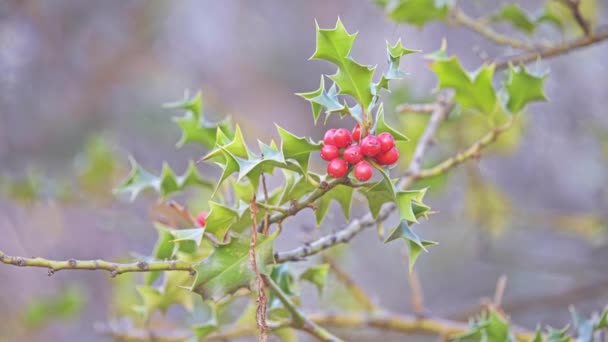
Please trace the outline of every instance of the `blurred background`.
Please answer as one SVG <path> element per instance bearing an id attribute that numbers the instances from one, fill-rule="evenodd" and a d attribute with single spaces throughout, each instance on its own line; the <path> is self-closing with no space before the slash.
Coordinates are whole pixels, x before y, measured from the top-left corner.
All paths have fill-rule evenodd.
<path id="1" fill-rule="evenodd" d="M 406 47 L 429 53 L 439 48 L 442 38 L 448 39 L 448 53 L 458 55 L 467 69 L 477 69 L 484 56 L 505 56 L 513 52 L 493 45 L 465 29 L 434 22 L 423 29 L 391 22 L 372 1 L 141 1 L 4 1 L 0 7 L 0 249 L 11 255 L 88 259 L 124 260 L 135 255 L 150 255 L 157 234 L 151 222 L 157 198 L 152 193 L 131 203 L 111 191 L 129 171 L 128 156 L 133 155 L 144 167 L 159 173 L 164 159 L 180 174 L 190 159 L 198 159 L 205 151 L 195 145 L 176 150 L 180 129 L 170 121 L 177 112 L 161 108 L 163 103 L 182 98 L 185 89 L 202 90 L 206 115 L 218 119 L 229 114 L 240 124 L 248 141 L 276 139 L 275 121 L 297 134 L 319 139 L 328 127 L 352 127 L 353 121 L 334 119 L 314 127 L 308 103 L 293 94 L 317 89 L 320 73 L 333 74 L 334 68 L 325 62 L 307 60 L 314 50 L 315 18 L 321 27 L 333 27 L 338 15 L 350 31 L 360 31 L 352 53 L 359 62 L 385 67 L 385 41 L 403 40 Z M 550 102 L 531 105 L 525 119 L 480 159 L 463 165 L 449 176 L 427 182 L 432 187 L 427 201 L 438 213 L 415 229 L 421 236 L 441 243 L 418 260 L 417 267 L 431 313 L 461 320 L 477 312 L 481 298 L 492 296 L 499 275 L 509 278 L 503 306 L 516 324 L 533 329 L 537 322 L 562 327 L 569 321 L 568 305 L 573 304 L 585 315 L 604 307 L 608 298 L 608 115 L 608 63 L 608 43 L 532 65 L 532 70 L 551 70 L 546 86 Z M 60 272 L 49 278 L 43 269 L 22 269 L 0 265 L 0 341 L 108 341 L 94 332 L 93 325 L 127 313 L 138 299 L 132 287 L 138 277 L 125 275 L 112 279 L 104 272 Z M 346 270 L 382 305 L 400 314 L 410 312 L 406 261 L 402 244 L 384 245 L 371 228 L 353 240 L 353 249 L 340 256 Z M 424 116 L 392 114 L 399 103 L 431 100 L 436 81 L 421 54 L 404 57 L 400 67 L 409 74 L 384 100 L 391 122 L 413 137 L 422 131 Z M 430 163 L 464 146 L 485 132 L 483 124 L 477 117 L 445 124 Z M 311 214 L 293 219 L 279 242 L 279 249 L 291 248 L 345 223 L 338 213 L 317 231 Z M 473 1 L 462 5 L 474 16 L 494 11 L 504 1 Z M 179 199 L 193 209 L 204 208 L 207 194 L 190 191 Z M 398 336 L 368 330 L 357 339 L 403 340 Z M 339 300 L 341 288 L 332 287 L 323 294 L 324 306 Z M 592 11 L 600 20 L 608 14 L 608 5 L 597 0 Z M 312 311 L 317 305 L 315 288 L 302 288 Z M 538 32 L 540 39 L 564 39 L 549 27 Z M 519 1 L 523 7 L 532 11 L 544 6 L 542 1 Z M 201 172 L 213 180 L 219 169 L 200 164 Z M 355 204 L 354 216 L 366 213 L 365 203 Z M 319 159 L 312 168 L 324 169 Z M 498 28 L 510 33 L 507 25 Z"/>

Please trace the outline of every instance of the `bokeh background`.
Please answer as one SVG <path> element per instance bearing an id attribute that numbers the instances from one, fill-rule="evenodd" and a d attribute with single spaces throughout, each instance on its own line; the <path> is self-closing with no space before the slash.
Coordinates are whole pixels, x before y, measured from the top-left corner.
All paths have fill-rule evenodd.
<path id="1" fill-rule="evenodd" d="M 205 151 L 195 146 L 175 149 L 180 130 L 170 120 L 177 112 L 161 108 L 163 103 L 182 98 L 185 89 L 202 90 L 207 115 L 217 118 L 230 114 L 252 141 L 276 138 L 274 121 L 298 134 L 320 139 L 326 127 L 313 125 L 308 104 L 293 93 L 317 89 L 320 73 L 333 74 L 333 67 L 324 62 L 307 60 L 314 50 L 314 20 L 324 27 L 333 26 L 338 15 L 350 31 L 360 31 L 352 54 L 361 62 L 385 67 L 385 42 L 402 38 L 406 47 L 433 52 L 446 37 L 450 54 L 457 54 L 469 70 L 479 67 L 483 56 L 505 56 L 513 51 L 493 45 L 466 29 L 435 23 L 421 29 L 392 22 L 370 1 L 134 1 L 1 1 L 0 7 L 0 249 L 12 255 L 119 260 L 150 253 L 157 234 L 150 222 L 157 207 L 153 193 L 130 203 L 110 192 L 128 172 L 128 155 L 133 155 L 144 167 L 158 172 L 164 159 L 180 173 L 191 159 L 198 159 Z M 418 260 L 417 268 L 431 313 L 461 320 L 477 311 L 482 298 L 492 296 L 497 278 L 504 273 L 509 280 L 503 304 L 516 324 L 533 329 L 537 322 L 561 327 L 569 321 L 568 304 L 587 315 L 607 303 L 608 229 L 608 44 L 603 44 L 531 66 L 536 70 L 551 70 L 546 86 L 550 102 L 531 105 L 524 121 L 479 160 L 468 163 L 446 178 L 432 180 L 428 202 L 438 213 L 416 228 L 421 236 L 441 243 Z M 125 313 L 137 300 L 131 286 L 136 277 L 122 276 L 113 280 L 104 272 L 60 272 L 49 278 L 42 269 L 22 269 L 0 265 L 0 341 L 105 341 L 109 338 L 95 334 L 94 325 Z M 383 245 L 372 229 L 355 238 L 352 250 L 341 255 L 344 266 L 381 305 L 395 312 L 410 312 L 406 261 L 401 244 Z M 419 54 L 403 58 L 402 67 L 409 74 L 384 101 L 390 114 L 400 102 L 430 100 L 436 80 Z M 317 231 L 310 214 L 296 218 L 285 230 L 278 249 L 288 248 L 340 227 L 344 220 L 337 213 Z M 446 124 L 431 160 L 460 147 L 480 133 L 480 122 L 473 120 Z M 426 119 L 392 113 L 389 120 L 414 136 Z M 504 1 L 476 1 L 462 4 L 474 16 L 495 10 Z M 179 199 L 193 208 L 203 208 L 206 195 L 192 191 Z M 403 340 L 397 336 L 368 331 L 350 338 Z M 599 21 L 608 14 L 608 6 L 597 0 L 593 12 Z M 317 304 L 314 288 L 303 288 L 311 311 Z M 538 32 L 541 39 L 564 39 L 549 27 Z M 326 290 L 323 301 L 339 301 L 340 288 Z M 543 6 L 541 1 L 520 1 L 523 7 L 532 11 Z M 219 170 L 201 164 L 201 171 L 212 180 Z M 351 121 L 329 120 L 328 127 L 353 126 Z M 364 204 L 355 205 L 354 216 L 366 213 Z M 507 24 L 498 28 L 510 33 Z"/>

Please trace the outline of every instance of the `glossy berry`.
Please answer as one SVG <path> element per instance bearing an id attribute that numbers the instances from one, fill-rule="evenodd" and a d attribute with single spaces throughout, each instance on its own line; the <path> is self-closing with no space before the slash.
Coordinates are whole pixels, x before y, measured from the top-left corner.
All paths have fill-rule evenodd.
<path id="1" fill-rule="evenodd" d="M 397 162 L 399 158 L 399 153 L 396 147 L 394 147 L 389 150 L 376 156 L 375 159 L 378 164 L 383 165 L 391 165 Z"/>
<path id="2" fill-rule="evenodd" d="M 359 142 L 360 139 L 361 129 L 359 124 L 358 124 L 353 128 L 352 133 L 352 140 L 356 142 Z"/>
<path id="3" fill-rule="evenodd" d="M 373 157 L 377 155 L 381 152 L 381 143 L 379 138 L 373 135 L 369 135 L 365 137 L 364 137 L 361 142 L 361 151 L 364 156 Z"/>
<path id="4" fill-rule="evenodd" d="M 200 212 L 196 218 L 196 220 L 197 224 L 201 227 L 205 227 L 206 223 L 206 221 L 208 214 L 207 212 Z"/>
<path id="5" fill-rule="evenodd" d="M 354 145 L 347 147 L 344 151 L 343 156 L 344 160 L 351 164 L 356 164 L 360 162 L 362 160 L 363 156 L 361 152 L 361 147 L 358 145 Z"/>
<path id="6" fill-rule="evenodd" d="M 334 144 L 336 146 L 340 148 L 343 148 L 349 146 L 352 142 L 351 132 L 344 128 L 340 128 L 338 129 L 337 129 L 333 136 Z"/>
<path id="7" fill-rule="evenodd" d="M 321 158 L 327 161 L 331 161 L 339 156 L 339 150 L 336 146 L 332 145 L 326 145 L 322 147 L 320 152 Z"/>
<path id="8" fill-rule="evenodd" d="M 336 129 L 330 129 L 325 133 L 324 138 L 324 144 L 327 145 L 335 145 L 334 138 L 335 132 L 336 134 Z"/>
<path id="9" fill-rule="evenodd" d="M 327 169 L 327 172 L 331 177 L 338 178 L 344 177 L 347 173 L 348 165 L 344 160 L 339 158 L 335 158 L 329 162 Z"/>
<path id="10" fill-rule="evenodd" d="M 373 172 L 373 169 L 371 165 L 366 161 L 361 161 L 355 165 L 354 170 L 354 177 L 360 181 L 365 181 L 369 180 L 372 176 Z"/>
<path id="11" fill-rule="evenodd" d="M 386 132 L 384 132 L 380 134 L 379 133 L 378 137 L 380 141 L 381 148 L 381 152 L 385 152 L 389 150 L 395 146 L 395 142 L 393 137 L 390 133 Z"/>

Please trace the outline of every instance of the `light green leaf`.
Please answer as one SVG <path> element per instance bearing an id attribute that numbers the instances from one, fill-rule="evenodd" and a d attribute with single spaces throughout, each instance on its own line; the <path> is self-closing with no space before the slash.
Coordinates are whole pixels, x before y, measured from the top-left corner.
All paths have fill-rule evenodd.
<path id="1" fill-rule="evenodd" d="M 344 105 L 340 104 L 339 100 L 337 96 L 337 91 L 334 84 L 326 93 L 325 88 L 324 76 L 322 75 L 319 89 L 308 93 L 301 93 L 295 94 L 302 97 L 310 102 L 312 108 L 313 116 L 315 124 L 316 124 L 318 120 L 324 107 L 327 114 L 334 112 L 338 112 L 344 110 Z"/>
<path id="2" fill-rule="evenodd" d="M 531 19 L 529 15 L 517 4 L 512 4 L 507 4 L 503 5 L 499 13 L 493 15 L 490 19 L 494 22 L 507 21 L 511 23 L 514 27 L 528 34 L 533 34 L 537 26 L 537 22 L 536 19 Z"/>
<path id="3" fill-rule="evenodd" d="M 216 301 L 223 297 L 233 293 L 240 288 L 248 286 L 255 276 L 249 265 L 249 237 L 235 237 L 227 244 L 218 246 L 212 255 L 206 259 L 197 266 L 197 278 L 192 290 L 201 295 L 204 300 L 210 299 Z M 258 264 L 258 271 L 265 272 L 267 265 L 273 262 L 273 244 L 277 234 L 269 236 L 259 235 L 257 240 L 256 249 L 256 256 Z"/>
<path id="4" fill-rule="evenodd" d="M 349 34 L 339 18 L 334 29 L 320 29 L 317 23 L 316 27 L 317 33 L 317 37 L 316 50 L 310 59 L 319 59 L 329 61 L 338 66 L 338 71 L 330 77 L 336 84 L 339 88 L 339 94 L 348 94 L 355 98 L 363 108 L 368 108 L 373 99 L 372 89 L 371 88 L 374 69 L 356 62 L 349 56 L 351 49 L 356 38 L 357 34 Z"/>
<path id="5" fill-rule="evenodd" d="M 305 280 L 310 282 L 316 286 L 320 295 L 324 288 L 329 270 L 329 264 L 322 264 L 320 265 L 315 265 L 308 268 L 300 275 L 300 280 Z"/>
<path id="6" fill-rule="evenodd" d="M 411 273 L 413 270 L 418 257 L 422 251 L 426 251 L 427 246 L 437 245 L 438 243 L 433 241 L 425 240 L 421 240 L 421 243 L 424 248 L 412 241 L 406 239 L 406 241 L 408 248 L 409 272 Z"/>
<path id="7" fill-rule="evenodd" d="M 163 198 L 164 198 L 189 186 L 194 185 L 211 188 L 212 184 L 201 176 L 198 171 L 194 162 L 190 161 L 187 169 L 184 174 L 180 176 L 176 175 L 172 169 L 165 162 L 160 176 L 156 176 L 146 170 L 137 163 L 134 158 L 130 157 L 131 171 L 127 177 L 115 191 L 117 193 L 130 193 L 130 200 L 132 201 L 143 191 L 149 189 L 153 189 Z"/>
<path id="8" fill-rule="evenodd" d="M 86 297 L 83 288 L 72 286 L 62 289 L 60 289 L 58 293 L 51 297 L 36 299 L 26 306 L 23 318 L 25 325 L 30 328 L 39 328 L 54 320 L 69 320 L 77 317 L 83 310 L 86 304 Z"/>
<path id="9" fill-rule="evenodd" d="M 447 18 L 449 7 L 448 1 L 426 0 L 387 0 L 378 3 L 384 7 L 388 18 L 397 22 L 402 22 L 421 27 L 431 21 L 438 20 L 443 20 Z"/>
<path id="10" fill-rule="evenodd" d="M 454 89 L 455 93 L 454 99 L 464 107 L 469 108 L 474 108 L 484 113 L 490 113 L 494 111 L 497 101 L 497 96 L 493 86 L 493 76 L 495 68 L 493 64 L 481 66 L 475 73 L 471 74 L 464 70 L 456 56 L 445 59 L 435 60 L 431 65 L 431 69 L 435 72 L 439 81 L 438 87 L 441 89 L 449 88 Z"/>
<path id="11" fill-rule="evenodd" d="M 299 171 L 304 174 L 307 172 L 310 155 L 311 152 L 320 150 L 321 145 L 310 140 L 309 138 L 299 137 L 277 125 L 276 125 L 281 141 L 281 150 L 285 159 L 291 159 L 296 162 L 299 167 Z"/>
<path id="12" fill-rule="evenodd" d="M 376 116 L 376 120 L 375 125 L 373 130 L 377 136 L 378 135 L 384 132 L 388 132 L 394 137 L 395 141 L 409 141 L 409 138 L 400 132 L 390 126 L 385 122 L 384 115 L 383 105 L 381 104 L 378 108 Z"/>
<path id="13" fill-rule="evenodd" d="M 174 238 L 172 242 L 177 243 L 186 241 L 190 241 L 194 243 L 197 247 L 200 246 L 205 230 L 205 228 L 193 228 L 189 229 L 181 229 L 171 230 L 171 234 Z"/>
<path id="14" fill-rule="evenodd" d="M 284 264 L 273 265 L 270 274 L 271 279 L 277 284 L 286 295 L 291 296 L 297 295 L 294 289 L 294 279 L 293 275 L 289 269 L 289 263 L 282 263 Z"/>
<path id="15" fill-rule="evenodd" d="M 406 75 L 405 73 L 399 70 L 400 60 L 402 56 L 421 51 L 417 50 L 413 50 L 405 48 L 402 45 L 401 39 L 399 39 L 392 47 L 387 40 L 387 49 L 388 69 L 376 86 L 375 94 L 377 95 L 379 88 L 388 89 L 389 81 L 392 80 L 400 79 Z"/>
<path id="16" fill-rule="evenodd" d="M 323 196 L 317 200 L 316 205 L 315 215 L 316 221 L 317 226 L 320 226 L 324 219 L 329 209 L 330 204 L 334 200 L 338 202 L 342 208 L 342 211 L 346 220 L 350 219 L 350 213 L 353 195 L 353 188 L 349 186 L 343 185 L 337 185 Z"/>
<path id="17" fill-rule="evenodd" d="M 400 191 L 396 193 L 396 203 L 399 214 L 401 220 L 406 220 L 409 222 L 417 222 L 416 216 L 413 210 L 412 205 L 413 207 L 412 201 L 418 194 L 418 190 L 410 191 Z"/>
<path id="18" fill-rule="evenodd" d="M 158 238 L 153 251 L 152 255 L 152 259 L 157 260 L 167 260 L 173 258 L 176 251 L 176 246 L 173 241 L 174 237 L 169 229 L 165 226 L 161 224 L 155 224 L 155 228 L 157 229 L 158 233 Z M 147 272 L 145 276 L 144 285 L 151 285 L 159 278 L 162 273 L 163 272 L 155 271 L 153 272 Z"/>
<path id="19" fill-rule="evenodd" d="M 191 312 L 194 306 L 194 299 L 192 293 L 184 288 L 188 288 L 192 285 L 193 277 L 187 272 L 166 272 L 163 284 L 157 287 L 153 286 L 138 286 L 137 290 L 141 297 L 143 302 L 141 306 L 137 307 L 136 311 L 140 312 L 146 318 L 156 310 L 158 310 L 164 313 L 173 305 L 177 304 L 181 305 L 187 310 Z"/>
<path id="20" fill-rule="evenodd" d="M 217 237 L 219 241 L 223 241 L 226 235 L 232 226 L 237 220 L 239 217 L 238 212 L 232 208 L 219 203 L 210 201 L 209 204 L 210 210 L 206 220 L 206 224 L 205 228 L 206 232 L 210 233 Z"/>
<path id="21" fill-rule="evenodd" d="M 504 85 L 508 95 L 507 108 L 513 113 L 520 112 L 529 102 L 538 101 L 546 101 L 547 99 L 544 92 L 544 83 L 548 75 L 546 74 L 537 76 L 528 72 L 525 66 L 516 67 L 510 66 L 507 80 Z"/>

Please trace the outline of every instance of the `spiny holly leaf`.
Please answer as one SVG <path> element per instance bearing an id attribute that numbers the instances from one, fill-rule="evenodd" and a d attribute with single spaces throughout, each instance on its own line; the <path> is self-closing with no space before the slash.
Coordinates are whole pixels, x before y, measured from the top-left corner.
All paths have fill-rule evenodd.
<path id="1" fill-rule="evenodd" d="M 376 88 L 374 90 L 376 96 L 378 93 L 379 89 L 389 89 L 388 85 L 390 80 L 402 79 L 406 74 L 400 70 L 399 71 L 400 60 L 402 56 L 417 52 L 420 52 L 420 50 L 413 50 L 405 48 L 402 45 L 401 39 L 399 39 L 392 47 L 387 40 L 387 49 L 388 69 L 386 73 L 382 75 L 381 80 L 376 84 Z"/>
<path id="2" fill-rule="evenodd" d="M 568 334 L 569 326 L 567 326 L 561 329 L 555 329 L 551 327 L 547 327 L 547 334 L 546 338 L 544 342 L 568 342 L 572 341 L 572 339 Z"/>
<path id="3" fill-rule="evenodd" d="M 312 142 L 309 138 L 299 137 L 281 127 L 276 125 L 281 141 L 281 150 L 285 159 L 292 159 L 298 165 L 297 171 L 301 171 L 302 174 L 306 174 L 310 157 L 310 153 L 320 149 L 320 144 Z"/>
<path id="4" fill-rule="evenodd" d="M 325 60 L 333 63 L 338 66 L 338 71 L 329 77 L 336 83 L 339 89 L 339 94 L 347 94 L 353 96 L 362 107 L 367 109 L 371 103 L 373 98 L 371 84 L 375 68 L 359 64 L 352 59 L 349 55 L 357 35 L 357 33 L 349 34 L 342 23 L 339 18 L 334 29 L 320 29 L 316 23 L 317 36 L 316 50 L 310 59 L 316 59 Z"/>
<path id="5" fill-rule="evenodd" d="M 205 230 L 210 233 L 217 237 L 221 241 L 222 241 L 231 227 L 237 220 L 239 216 L 238 212 L 232 208 L 229 207 L 222 204 L 210 201 L 209 204 L 210 210 L 206 220 Z"/>
<path id="6" fill-rule="evenodd" d="M 319 183 L 322 178 L 318 175 L 310 172 L 306 175 L 302 175 L 295 172 L 291 182 L 293 183 L 287 183 L 284 188 L 284 190 L 280 196 L 279 205 L 285 204 L 289 201 L 299 199 L 306 195 L 311 193 L 317 189 Z"/>
<path id="7" fill-rule="evenodd" d="M 388 17 L 392 20 L 411 24 L 420 27 L 431 21 L 438 20 L 443 20 L 447 17 L 450 1 L 426 0 L 385 0 L 376 2 L 384 7 Z"/>
<path id="8" fill-rule="evenodd" d="M 409 138 L 390 126 L 385 122 L 384 115 L 383 105 L 381 104 L 378 108 L 376 116 L 376 120 L 375 125 L 373 130 L 377 136 L 381 133 L 386 132 L 390 133 L 396 141 L 409 141 Z"/>
<path id="9" fill-rule="evenodd" d="M 346 220 L 350 219 L 350 213 L 353 195 L 353 188 L 349 186 L 341 185 L 337 185 L 323 196 L 317 200 L 316 205 L 315 215 L 316 221 L 317 226 L 320 226 L 326 216 L 329 209 L 330 203 L 334 200 L 338 202 L 342 208 L 342 211 Z"/>
<path id="10" fill-rule="evenodd" d="M 427 251 L 426 248 L 427 246 L 436 245 L 437 242 L 425 240 L 421 240 L 418 235 L 413 232 L 409 226 L 407 220 L 402 220 L 398 226 L 393 230 L 385 241 L 387 243 L 392 241 L 398 238 L 401 238 L 405 240 L 408 246 L 409 260 L 409 271 L 411 272 L 413 269 L 416 261 L 418 257 L 422 251 Z"/>
<path id="11" fill-rule="evenodd" d="M 412 223 L 417 222 L 417 217 L 413 209 L 413 200 L 419 197 L 420 193 L 420 190 L 413 190 L 408 191 L 400 191 L 396 193 L 396 204 L 401 220 L 405 220 Z"/>
<path id="12" fill-rule="evenodd" d="M 249 246 L 250 242 L 248 237 L 235 237 L 227 244 L 218 246 L 212 255 L 199 264 L 196 269 L 197 273 L 197 278 L 193 287 L 193 291 L 201 295 L 205 300 L 209 299 L 216 301 L 223 297 L 231 294 L 240 288 L 248 286 L 255 276 L 249 265 Z M 259 235 L 257 240 L 256 249 L 256 257 L 258 264 L 258 271 L 265 272 L 267 265 L 273 262 L 273 244 L 277 234 L 269 236 Z"/>
<path id="13" fill-rule="evenodd" d="M 308 93 L 297 93 L 296 95 L 300 96 L 309 101 L 311 104 L 315 125 L 317 122 L 324 107 L 328 117 L 331 112 L 338 112 L 344 110 L 344 105 L 340 104 L 337 94 L 337 90 L 334 84 L 326 93 L 325 88 L 325 76 L 322 75 L 319 89 Z"/>
<path id="14" fill-rule="evenodd" d="M 211 188 L 212 184 L 203 178 L 199 173 L 194 162 L 190 161 L 187 169 L 183 175 L 179 176 L 175 175 L 174 171 L 165 162 L 160 176 L 156 176 L 146 170 L 137 163 L 134 158 L 130 157 L 131 168 L 131 172 L 119 187 L 114 191 L 118 193 L 130 193 L 130 200 L 133 201 L 142 190 L 152 189 L 159 193 L 162 198 L 165 198 L 171 194 L 182 190 L 188 186 L 195 185 Z"/>
<path id="15" fill-rule="evenodd" d="M 494 22 L 507 21 L 511 23 L 514 27 L 528 34 L 532 34 L 536 29 L 538 23 L 537 19 L 533 19 L 517 4 L 504 4 L 501 9 L 500 12 L 494 15 L 490 19 Z"/>
<path id="16" fill-rule="evenodd" d="M 510 332 L 510 327 L 509 322 L 493 309 L 491 307 L 488 312 L 484 313 L 477 318 L 471 321 L 469 325 L 469 330 L 466 332 L 452 337 L 453 340 L 458 341 L 477 341 L 481 342 L 490 341 L 513 341 L 515 340 Z"/>
<path id="17" fill-rule="evenodd" d="M 495 109 L 497 101 L 497 96 L 493 84 L 493 76 L 495 68 L 493 64 L 483 66 L 475 72 L 470 74 L 464 69 L 456 56 L 448 58 L 437 58 L 440 54 L 436 53 L 432 58 L 436 58 L 429 67 L 436 73 L 439 82 L 438 86 L 440 89 L 451 88 L 455 90 L 455 100 L 464 107 L 469 108 L 474 108 L 484 113 L 490 113 Z"/>
<path id="18" fill-rule="evenodd" d="M 282 264 L 272 266 L 270 274 L 271 279 L 277 284 L 286 295 L 291 296 L 297 295 L 294 289 L 294 279 L 293 275 L 289 269 L 289 264 L 284 263 Z"/>
<path id="19" fill-rule="evenodd" d="M 142 298 L 143 304 L 134 309 L 145 317 L 148 317 L 153 311 L 158 310 L 165 313 L 169 307 L 175 304 L 180 304 L 189 311 L 192 311 L 194 303 L 192 293 L 183 287 L 191 287 L 193 279 L 188 272 L 167 272 L 165 276 L 163 285 L 158 287 L 150 286 L 140 286 L 136 288 Z"/>
<path id="20" fill-rule="evenodd" d="M 259 157 L 251 154 L 249 159 L 245 159 L 237 157 L 235 158 L 239 166 L 239 175 L 237 181 L 241 181 L 246 177 L 248 178 L 254 189 L 257 189 L 259 184 L 259 179 L 263 172 L 272 174 L 275 167 L 279 167 L 283 168 L 288 167 L 282 152 L 277 149 L 275 144 L 271 141 L 271 145 L 267 145 L 259 141 L 259 145 L 262 156 Z"/>
<path id="21" fill-rule="evenodd" d="M 544 83 L 548 75 L 549 74 L 539 75 L 534 75 L 528 72 L 525 66 L 521 66 L 517 68 L 510 66 L 507 80 L 505 83 L 505 88 L 508 94 L 508 98 L 507 107 L 512 113 L 516 113 L 522 110 L 529 102 L 536 101 L 546 101 L 547 99 L 544 93 Z"/>
<path id="22" fill-rule="evenodd" d="M 308 268 L 300 275 L 300 280 L 305 280 L 310 282 L 316 286 L 320 295 L 324 287 L 327 277 L 329 270 L 329 264 L 322 264 L 320 265 L 315 265 Z"/>
<path id="23" fill-rule="evenodd" d="M 379 181 L 374 183 L 368 183 L 361 189 L 361 193 L 367 198 L 369 208 L 373 218 L 377 218 L 378 215 L 384 203 L 395 201 L 396 196 L 393 182 L 387 172 L 381 167 L 375 163 L 371 164 L 379 171 L 383 178 Z"/>
<path id="24" fill-rule="evenodd" d="M 180 244 L 186 242 L 192 242 L 196 247 L 200 246 L 205 230 L 205 228 L 191 228 L 189 229 L 181 229 L 171 230 L 171 234 L 174 238 L 172 242 Z"/>
<path id="25" fill-rule="evenodd" d="M 169 229 L 165 226 L 161 224 L 156 224 L 155 227 L 158 232 L 158 238 L 153 251 L 152 256 L 152 260 L 167 260 L 173 258 L 176 251 L 176 246 L 173 241 L 174 237 Z M 147 272 L 145 276 L 144 285 L 152 285 L 160 276 L 162 272 L 155 271 L 153 272 Z"/>
<path id="26" fill-rule="evenodd" d="M 182 134 L 181 138 L 177 145 L 179 147 L 192 142 L 198 143 L 211 149 L 215 145 L 216 139 L 216 130 L 220 129 L 227 135 L 232 136 L 232 124 L 230 118 L 217 122 L 212 123 L 205 120 L 202 114 L 202 96 L 200 91 L 190 99 L 186 93 L 183 100 L 172 103 L 165 104 L 164 108 L 176 108 L 185 109 L 186 113 L 180 117 L 175 117 L 174 120 L 181 128 Z"/>

